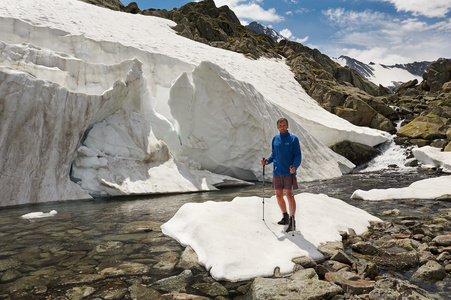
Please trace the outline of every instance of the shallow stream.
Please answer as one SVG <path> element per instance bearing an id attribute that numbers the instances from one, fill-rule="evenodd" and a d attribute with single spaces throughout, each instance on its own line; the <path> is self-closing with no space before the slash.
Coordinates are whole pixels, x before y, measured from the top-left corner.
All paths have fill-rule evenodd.
<path id="1" fill-rule="evenodd" d="M 44 299 L 49 295 L 64 293 L 77 282 L 74 278 L 81 274 L 97 274 L 118 262 L 129 262 L 143 264 L 150 267 L 150 271 L 146 270 L 143 283 L 148 284 L 160 279 L 179 274 L 181 270 L 174 270 L 172 263 L 180 256 L 184 248 L 175 241 L 161 234 L 159 226 L 171 218 L 182 205 L 190 202 L 221 201 L 230 201 L 237 196 L 262 196 L 262 183 L 258 182 L 255 186 L 242 188 L 229 188 L 216 192 L 167 195 L 163 196 L 107 198 L 87 201 L 60 202 L 0 209 L 0 299 L 28 299 L 31 293 L 35 299 Z M 365 210 L 386 220 L 395 217 L 381 216 L 382 212 L 396 208 L 401 211 L 401 216 L 421 216 L 444 213 L 451 208 L 451 203 L 444 201 L 415 201 L 411 200 L 370 202 L 350 199 L 351 193 L 357 189 L 404 187 L 417 180 L 439 176 L 434 171 L 399 172 L 380 172 L 352 174 L 332 180 L 302 183 L 298 192 L 323 193 Z M 47 212 L 55 210 L 59 213 L 52 217 L 30 220 L 20 218 L 25 214 L 38 211 Z M 112 280 L 95 281 L 97 291 L 111 290 Z M 271 197 L 274 193 L 266 182 L 265 197 Z M 115 288 L 121 285 L 116 279 Z M 136 275 L 142 275 L 137 271 Z"/>

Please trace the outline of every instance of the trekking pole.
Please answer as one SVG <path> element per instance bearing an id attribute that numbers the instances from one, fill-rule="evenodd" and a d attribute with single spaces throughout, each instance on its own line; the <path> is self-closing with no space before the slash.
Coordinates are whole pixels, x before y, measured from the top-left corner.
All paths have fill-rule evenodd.
<path id="1" fill-rule="evenodd" d="M 264 189 L 265 185 L 265 168 L 266 162 L 263 166 L 263 202 L 262 200 L 263 206 L 263 222 L 264 220 L 264 203 L 265 205 L 264 199 L 265 193 L 264 195 L 265 191 Z M 264 156 L 263 158 L 263 162 L 265 160 Z"/>
<path id="2" fill-rule="evenodd" d="M 291 174 L 291 194 L 293 203 L 295 201 L 294 196 L 294 182 L 293 184 L 294 178 L 294 174 Z M 294 219 L 295 215 L 293 215 L 291 227 L 292 227 L 292 236 L 294 236 L 295 226 L 295 221 Z M 294 206 L 294 203 L 291 204 Z M 290 165 L 290 169 L 291 171 L 291 167 Z"/>

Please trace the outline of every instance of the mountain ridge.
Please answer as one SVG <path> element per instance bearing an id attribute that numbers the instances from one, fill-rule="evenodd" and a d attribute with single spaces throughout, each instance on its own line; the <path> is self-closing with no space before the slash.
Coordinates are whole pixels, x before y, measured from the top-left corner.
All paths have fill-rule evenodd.
<path id="1" fill-rule="evenodd" d="M 258 34 L 265 34 L 271 37 L 271 39 L 277 43 L 278 43 L 286 38 L 282 35 L 273 29 L 269 27 L 259 23 L 255 21 L 254 21 L 249 24 L 245 26 L 246 28 L 254 31 Z"/>
<path id="2" fill-rule="evenodd" d="M 381 84 L 386 87 L 392 92 L 395 92 L 401 84 L 415 79 L 421 81 L 423 76 L 432 62 L 426 61 L 403 64 L 387 65 L 371 62 L 367 64 L 348 56 L 343 55 L 338 58 L 333 59 L 343 66 L 347 66 L 355 70 L 365 78 L 376 84 Z"/>

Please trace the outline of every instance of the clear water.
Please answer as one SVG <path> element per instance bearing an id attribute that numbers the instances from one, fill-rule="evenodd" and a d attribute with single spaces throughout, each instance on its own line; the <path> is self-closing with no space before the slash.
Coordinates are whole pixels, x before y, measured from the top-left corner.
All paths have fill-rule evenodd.
<path id="1" fill-rule="evenodd" d="M 162 268 L 168 256 L 179 257 L 185 248 L 175 241 L 163 235 L 158 227 L 171 218 L 183 204 L 194 202 L 217 201 L 230 201 L 237 196 L 262 196 L 262 184 L 257 182 L 255 186 L 242 188 L 230 188 L 215 192 L 167 195 L 161 196 L 104 198 L 88 201 L 59 202 L 6 208 L 0 209 L 0 299 L 32 299 L 43 299 L 64 293 L 73 286 L 63 281 L 85 274 L 97 274 L 108 265 L 123 261 L 141 263 L 150 267 L 145 284 L 150 284 L 159 279 L 179 274 L 180 270 Z M 443 214 L 450 210 L 451 206 L 450 202 L 423 201 L 393 201 L 371 202 L 350 200 L 351 193 L 357 189 L 384 188 L 406 186 L 417 180 L 439 175 L 432 172 L 381 172 L 351 174 L 332 180 L 301 183 L 299 192 L 323 193 L 344 200 L 353 205 L 366 210 L 382 218 L 391 218 L 380 215 L 382 211 L 397 208 L 402 211 L 402 216 L 422 216 L 426 214 Z M 21 215 L 38 211 L 46 212 L 57 210 L 57 216 L 32 220 L 22 219 Z M 99 291 L 111 289 L 114 282 L 123 282 L 120 279 L 105 278 L 92 284 Z M 273 190 L 265 186 L 265 198 L 274 195 Z M 187 290 L 195 294 L 196 290 Z M 127 278 L 125 285 L 130 284 Z"/>

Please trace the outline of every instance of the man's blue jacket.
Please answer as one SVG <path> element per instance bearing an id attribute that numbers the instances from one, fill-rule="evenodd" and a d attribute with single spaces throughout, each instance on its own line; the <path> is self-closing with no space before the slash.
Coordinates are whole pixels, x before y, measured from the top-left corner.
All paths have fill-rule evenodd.
<path id="1" fill-rule="evenodd" d="M 291 175 L 290 170 L 290 166 L 296 167 L 296 169 L 300 166 L 302 159 L 300 144 L 298 137 L 288 132 L 284 134 L 279 134 L 274 137 L 272 141 L 272 152 L 270 156 L 267 160 L 268 164 L 274 162 L 273 175 Z"/>

